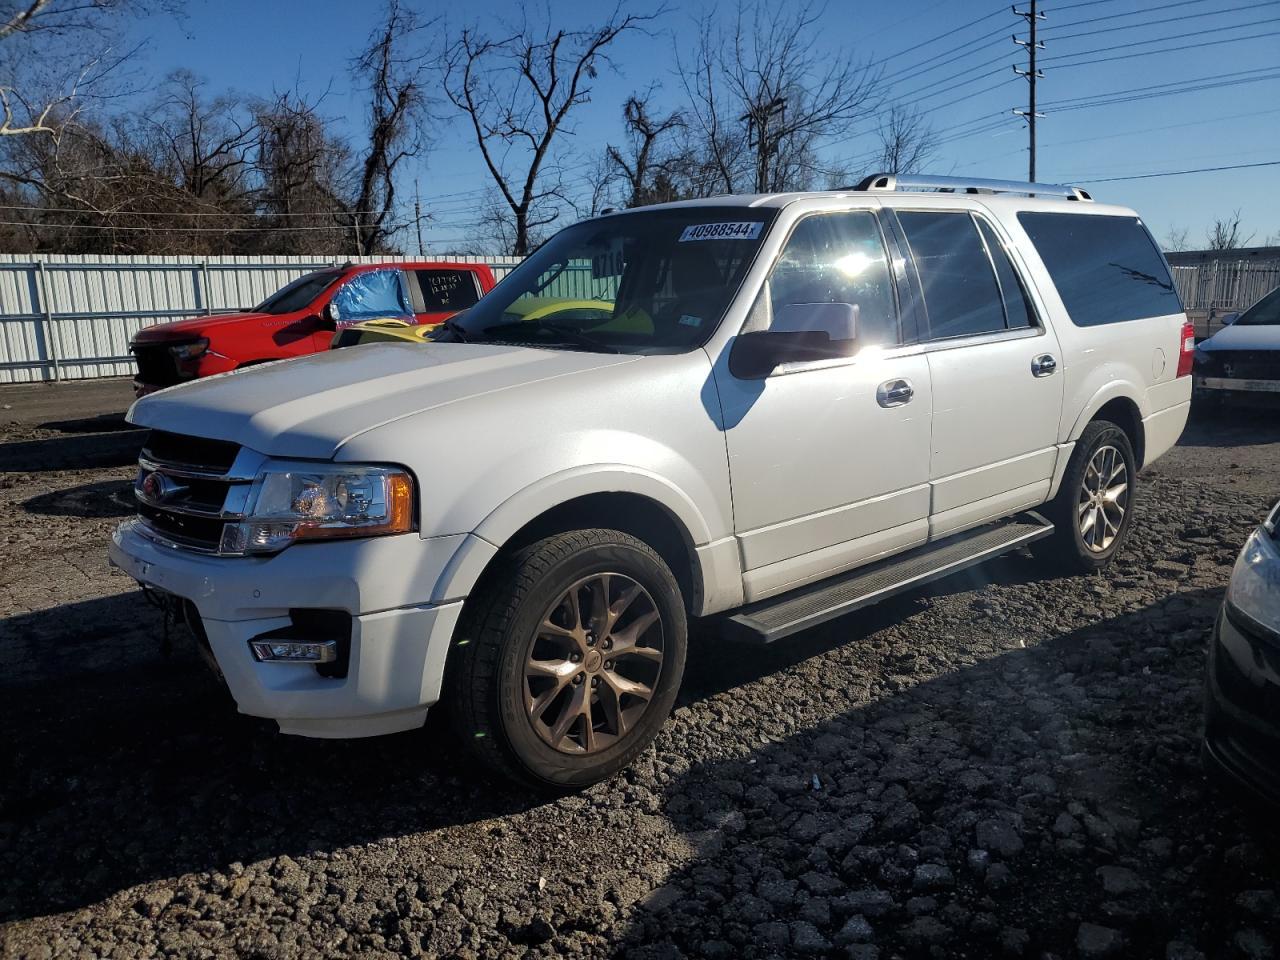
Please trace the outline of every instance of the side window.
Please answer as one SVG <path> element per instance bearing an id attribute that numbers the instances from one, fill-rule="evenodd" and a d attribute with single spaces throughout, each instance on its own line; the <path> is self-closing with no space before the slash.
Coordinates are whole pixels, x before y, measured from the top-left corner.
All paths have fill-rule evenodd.
<path id="1" fill-rule="evenodd" d="M 414 271 L 425 306 L 424 312 L 458 311 L 474 305 L 479 299 L 478 287 L 474 273 L 465 270 L 429 269 L 418 269 Z"/>
<path id="2" fill-rule="evenodd" d="M 413 315 L 401 271 L 397 269 L 388 269 L 357 273 L 346 280 L 334 295 L 330 303 L 330 311 L 335 320 L 342 324 L 354 323 L 370 319 L 392 317 L 409 318 Z"/>
<path id="3" fill-rule="evenodd" d="M 898 343 L 899 335 L 894 288 L 879 226 L 873 213 L 863 211 L 812 215 L 797 224 L 772 271 L 760 307 L 768 303 L 768 314 L 762 317 L 758 308 L 750 326 L 754 329 L 797 330 L 826 330 L 833 339 L 856 339 L 859 346 Z"/>
<path id="4" fill-rule="evenodd" d="M 1012 329 L 1025 328 L 1037 326 L 1036 318 L 1025 289 L 1003 245 L 989 224 L 980 218 L 975 218 L 995 268 L 1001 292 L 1008 327 Z"/>
<path id="5" fill-rule="evenodd" d="M 981 238 L 970 215 L 963 212 L 898 211 L 898 215 L 919 276 L 928 317 L 930 339 L 944 339 L 1001 331 L 1006 328 L 1001 292 Z"/>
<path id="6" fill-rule="evenodd" d="M 1145 227 L 1136 217 L 1069 213 L 1043 213 L 1023 212 L 1017 218 L 1032 241 L 1060 295 L 1072 322 L 1078 326 L 1091 326 L 1180 313 L 1183 308 L 1166 265 Z"/>

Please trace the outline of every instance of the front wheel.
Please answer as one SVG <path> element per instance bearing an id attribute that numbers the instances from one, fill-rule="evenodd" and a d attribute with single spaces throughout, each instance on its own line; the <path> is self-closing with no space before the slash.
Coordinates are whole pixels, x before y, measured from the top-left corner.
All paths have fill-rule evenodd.
<path id="1" fill-rule="evenodd" d="M 446 696 L 455 732 L 486 767 L 499 775 L 545 790 L 576 790 L 617 774 L 651 743 L 672 709 L 683 673 L 687 636 L 684 604 L 676 579 L 658 554 L 647 544 L 618 530 L 588 529 L 547 537 L 504 558 L 469 600 L 450 655 Z"/>
<path id="2" fill-rule="evenodd" d="M 1129 438 L 1119 426 L 1108 421 L 1094 421 L 1087 426 L 1074 449 L 1057 495 L 1043 511 L 1055 525 L 1055 534 L 1032 545 L 1034 554 L 1067 572 L 1078 573 L 1094 572 L 1108 565 L 1131 533 L 1135 500 L 1136 460 Z"/>

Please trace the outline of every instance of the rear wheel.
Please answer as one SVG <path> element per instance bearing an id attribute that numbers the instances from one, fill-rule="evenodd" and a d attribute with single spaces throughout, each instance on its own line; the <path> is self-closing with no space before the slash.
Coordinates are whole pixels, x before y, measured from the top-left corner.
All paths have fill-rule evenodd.
<path id="1" fill-rule="evenodd" d="M 1073 452 L 1057 495 L 1044 511 L 1056 527 L 1053 535 L 1033 545 L 1033 553 L 1068 572 L 1094 572 L 1108 565 L 1128 537 L 1132 526 L 1137 466 L 1130 439 L 1120 427 L 1108 421 L 1094 421 L 1086 427 Z"/>
<path id="2" fill-rule="evenodd" d="M 450 656 L 447 697 L 455 731 L 487 768 L 503 777 L 548 790 L 575 790 L 617 774 L 650 744 L 671 711 L 683 673 L 687 627 L 683 601 L 674 576 L 656 552 L 642 541 L 617 531 L 592 529 L 551 536 L 516 552 L 501 562 L 469 601 Z"/>

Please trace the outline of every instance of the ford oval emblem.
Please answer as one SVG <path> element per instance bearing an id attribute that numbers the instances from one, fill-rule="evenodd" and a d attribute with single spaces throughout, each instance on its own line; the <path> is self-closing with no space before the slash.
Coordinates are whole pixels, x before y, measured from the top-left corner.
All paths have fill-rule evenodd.
<path id="1" fill-rule="evenodd" d="M 145 499 L 157 504 L 166 502 L 187 491 L 188 487 L 179 483 L 169 476 L 157 471 L 149 474 L 142 480 L 141 491 Z"/>

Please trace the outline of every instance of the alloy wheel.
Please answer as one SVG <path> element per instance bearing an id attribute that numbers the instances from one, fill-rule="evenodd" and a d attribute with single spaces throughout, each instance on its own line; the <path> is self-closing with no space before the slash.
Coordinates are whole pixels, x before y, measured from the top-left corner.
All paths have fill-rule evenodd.
<path id="1" fill-rule="evenodd" d="M 546 611 L 527 648 L 524 672 L 524 699 L 529 720 L 540 739 L 559 752 L 576 754 L 594 753 L 612 746 L 634 728 L 654 698 L 664 656 L 662 617 L 650 593 L 634 579 L 621 573 L 599 573 L 574 582 Z"/>
<path id="2" fill-rule="evenodd" d="M 1110 548 L 1119 534 L 1129 505 L 1130 487 L 1127 465 L 1123 455 L 1115 446 L 1103 445 L 1093 454 L 1085 470 L 1079 493 L 1078 508 L 1078 528 L 1085 547 L 1093 553 L 1102 553 Z"/>

